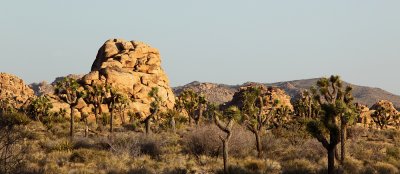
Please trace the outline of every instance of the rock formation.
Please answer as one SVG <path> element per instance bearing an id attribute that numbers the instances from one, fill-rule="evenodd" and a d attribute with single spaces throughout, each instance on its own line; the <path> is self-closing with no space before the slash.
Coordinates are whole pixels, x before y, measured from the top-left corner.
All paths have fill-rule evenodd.
<path id="1" fill-rule="evenodd" d="M 31 88 L 25 84 L 23 80 L 18 77 L 17 76 L 5 73 L 0 73 L 0 99 L 8 102 L 8 105 L 16 109 L 18 109 L 23 106 L 27 104 L 27 102 L 30 98 L 35 97 L 34 92 Z"/>
<path id="2" fill-rule="evenodd" d="M 229 106 L 234 105 L 239 107 L 239 108 L 243 106 L 243 102 L 242 104 L 244 92 L 248 90 L 252 87 L 257 87 L 261 88 L 261 93 L 264 97 L 264 105 L 266 105 L 262 108 L 264 109 L 266 113 L 272 106 L 273 102 L 277 101 L 280 103 L 275 107 L 287 107 L 292 111 L 293 111 L 293 107 L 290 101 L 291 101 L 291 97 L 284 92 L 283 90 L 276 87 L 267 87 L 261 84 L 251 83 L 245 83 L 247 84 L 241 87 L 240 87 L 239 91 L 234 94 L 232 101 L 229 102 L 225 104 L 225 106 Z"/>
<path id="3" fill-rule="evenodd" d="M 192 90 L 197 93 L 202 93 L 205 97 L 207 101 L 212 103 L 219 104 L 225 103 L 232 100 L 233 95 L 238 91 L 227 85 L 222 85 L 211 83 L 203 83 L 195 81 L 193 82 L 188 84 L 184 86 L 174 88 L 174 92 L 177 96 L 178 95 L 183 91 L 188 89 Z"/>
<path id="4" fill-rule="evenodd" d="M 34 92 L 36 96 L 40 96 L 48 94 L 53 94 L 54 92 L 54 86 L 50 84 L 45 81 L 43 81 L 39 83 L 33 83 L 28 86 L 32 89 L 33 89 Z"/>
<path id="5" fill-rule="evenodd" d="M 368 106 L 358 103 L 356 103 L 356 108 L 360 115 L 358 120 L 356 121 L 359 123 L 360 123 L 365 126 L 368 125 L 373 124 L 373 119 L 372 121 L 371 115 L 373 111 L 371 111 L 368 107 Z"/>
<path id="6" fill-rule="evenodd" d="M 380 100 L 371 107 L 370 110 L 376 110 L 380 108 L 384 108 L 387 112 L 388 110 L 388 114 L 394 115 L 398 115 L 399 113 L 394 106 L 392 102 L 385 100 Z"/>
<path id="7" fill-rule="evenodd" d="M 85 75 L 81 80 L 84 85 L 92 85 L 101 83 L 105 84 L 109 84 L 120 91 L 128 95 L 128 96 L 132 101 L 127 109 L 137 113 L 138 112 L 147 115 L 150 111 L 150 104 L 152 101 L 148 94 L 153 87 L 159 87 L 159 94 L 163 99 L 161 110 L 174 107 L 175 97 L 169 85 L 169 81 L 167 76 L 161 67 L 161 62 L 160 55 L 158 50 L 142 42 L 134 41 L 126 41 L 122 39 L 110 39 L 104 43 L 104 44 L 99 50 L 95 60 L 91 68 L 91 72 Z M 87 108 L 84 105 L 82 109 Z"/>

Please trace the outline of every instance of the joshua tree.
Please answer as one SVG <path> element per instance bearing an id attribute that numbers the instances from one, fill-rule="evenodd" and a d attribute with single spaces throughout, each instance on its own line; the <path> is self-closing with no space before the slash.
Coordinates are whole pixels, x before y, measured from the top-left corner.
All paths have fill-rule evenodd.
<path id="1" fill-rule="evenodd" d="M 158 91 L 158 87 L 153 87 L 149 93 L 148 92 L 148 96 L 152 98 L 153 100 L 150 105 L 150 115 L 145 118 L 143 122 L 145 123 L 146 130 L 146 134 L 150 134 L 151 133 L 150 122 L 158 113 L 160 106 L 162 102 L 162 98 L 159 96 Z"/>
<path id="2" fill-rule="evenodd" d="M 30 120 L 26 115 L 19 113 L 8 113 L 6 114 L 1 114 L 0 125 L 0 173 L 8 174 L 11 173 L 19 173 L 18 170 L 21 166 L 20 165 L 23 161 L 24 147 L 19 144 L 25 137 L 24 132 L 20 130 L 19 126 L 28 124 Z"/>
<path id="3" fill-rule="evenodd" d="M 386 126 L 389 125 L 391 120 L 395 115 L 391 113 L 392 112 L 388 109 L 384 107 L 378 107 L 371 115 L 372 118 L 376 125 L 380 127 L 382 130 L 388 127 Z"/>
<path id="4" fill-rule="evenodd" d="M 202 116 L 203 110 L 204 110 L 204 106 L 206 103 L 205 97 L 203 95 L 196 93 L 192 90 L 184 90 L 181 95 L 178 98 L 180 99 L 177 101 L 181 101 L 184 108 L 185 109 L 189 116 L 189 125 L 191 125 L 191 119 L 193 118 L 195 121 L 196 125 L 198 125 Z"/>
<path id="5" fill-rule="evenodd" d="M 229 158 L 228 154 L 229 150 L 229 142 L 232 136 L 232 129 L 235 121 L 234 121 L 239 115 L 240 117 L 240 112 L 238 108 L 234 106 L 228 108 L 224 114 L 225 115 L 227 120 L 228 120 L 226 124 L 222 122 L 219 118 L 221 116 L 222 116 L 219 112 L 215 111 L 214 117 L 214 121 L 218 128 L 225 133 L 226 133 L 226 137 L 220 136 L 219 137 L 222 142 L 223 146 L 223 153 L 224 169 L 224 173 L 227 174 L 228 174 L 228 168 L 229 164 L 228 160 Z"/>
<path id="6" fill-rule="evenodd" d="M 125 111 L 126 109 L 129 105 L 129 100 L 127 96 L 121 93 L 118 93 L 116 99 L 115 107 L 119 114 L 122 124 L 125 124 Z"/>
<path id="7" fill-rule="evenodd" d="M 110 133 L 113 133 L 113 119 L 114 121 L 113 115 L 114 111 L 116 108 L 117 104 L 122 101 L 121 98 L 122 98 L 122 94 L 118 93 L 118 90 L 114 88 L 110 85 L 106 85 L 106 89 L 108 96 L 105 100 L 108 106 L 110 114 Z"/>
<path id="8" fill-rule="evenodd" d="M 250 90 L 245 91 L 243 97 L 243 107 L 242 105 L 241 112 L 243 113 L 244 117 L 244 122 L 246 126 L 247 129 L 251 131 L 254 135 L 256 140 L 256 146 L 259 158 L 260 157 L 262 156 L 261 135 L 264 128 L 268 123 L 271 123 L 275 120 L 271 118 L 273 114 L 273 107 L 269 108 L 267 112 L 264 108 L 265 104 L 264 103 L 265 98 L 263 98 L 263 96 L 261 92 L 261 89 L 257 87 L 252 87 L 248 89 Z M 268 102 L 267 100 L 267 103 L 271 103 L 270 101 Z"/>
<path id="9" fill-rule="evenodd" d="M 87 90 L 87 96 L 85 97 L 85 101 L 88 103 L 93 104 L 94 114 L 95 114 L 96 124 L 98 124 L 98 120 L 99 114 L 101 115 L 102 113 L 101 108 L 101 104 L 103 104 L 106 97 L 106 87 L 105 85 L 101 83 L 102 84 L 95 84 L 92 86 L 88 86 L 86 90 Z"/>
<path id="10" fill-rule="evenodd" d="M 314 99 L 318 102 L 321 107 L 322 114 L 320 118 L 310 121 L 307 126 L 307 130 L 321 143 L 327 151 L 328 155 L 328 173 L 333 174 L 335 169 L 335 152 L 337 144 L 343 140 L 342 153 L 344 160 L 345 154 L 344 144 L 345 138 L 345 133 L 346 125 L 349 121 L 353 113 L 351 106 L 352 97 L 351 96 L 351 87 L 347 87 L 344 91 L 342 88 L 342 83 L 339 76 L 332 76 L 329 78 L 322 78 L 317 82 L 318 92 L 314 95 Z M 339 118 L 341 120 L 341 124 L 338 123 Z"/>
<path id="11" fill-rule="evenodd" d="M 70 105 L 71 114 L 70 119 L 70 137 L 73 138 L 74 136 L 74 111 L 79 99 L 85 97 L 85 93 L 83 89 L 79 89 L 80 85 L 75 79 L 66 77 L 61 81 L 57 82 L 55 89 L 55 94 L 57 95 L 63 100 Z"/>
<path id="12" fill-rule="evenodd" d="M 319 113 L 320 108 L 317 102 L 313 99 L 313 95 L 317 92 L 315 88 L 313 87 L 311 87 L 309 91 L 307 90 L 301 92 L 301 94 L 300 98 L 296 101 L 295 105 L 295 109 L 297 113 L 298 114 L 304 118 L 312 118 L 318 115 Z"/>
<path id="13" fill-rule="evenodd" d="M 41 117 L 46 116 L 48 115 L 51 108 L 53 108 L 53 106 L 49 99 L 48 100 L 47 96 L 41 96 L 32 100 L 32 101 L 28 108 L 29 113 L 33 115 L 33 116 L 37 121 L 41 121 Z"/>
<path id="14" fill-rule="evenodd" d="M 1 98 L 0 101 L 0 113 L 5 113 L 3 114 L 9 113 L 13 113 L 15 110 L 12 104 L 11 105 L 11 100 L 8 98 Z"/>
<path id="15" fill-rule="evenodd" d="M 292 112 L 288 106 L 281 106 L 283 107 L 278 107 L 273 110 L 271 115 L 272 115 L 269 122 L 270 125 L 276 128 L 283 126 L 286 122 L 288 122 L 289 117 Z M 278 101 L 276 101 L 274 105 L 275 106 L 280 102 Z"/>

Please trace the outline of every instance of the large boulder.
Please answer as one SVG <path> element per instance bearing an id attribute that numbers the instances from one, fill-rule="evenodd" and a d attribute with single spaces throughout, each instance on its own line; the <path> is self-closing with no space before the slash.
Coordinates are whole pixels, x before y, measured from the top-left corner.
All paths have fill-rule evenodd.
<path id="1" fill-rule="evenodd" d="M 394 115 L 398 115 L 399 113 L 392 102 L 385 100 L 380 100 L 371 107 L 370 110 L 377 110 L 381 108 L 384 108 L 387 112 L 388 110 L 388 114 Z"/>
<path id="2" fill-rule="evenodd" d="M 23 80 L 16 76 L 11 74 L 3 73 L 1 71 L 0 76 L 0 99 L 8 102 L 9 106 L 14 107 L 12 108 L 18 109 L 23 106 L 26 106 L 31 98 L 35 97 L 34 92 L 29 86 L 25 84 Z"/>
<path id="3" fill-rule="evenodd" d="M 153 87 L 158 87 L 159 93 L 163 100 L 161 110 L 174 107 L 175 97 L 169 85 L 169 79 L 161 67 L 161 58 L 158 50 L 142 42 L 134 41 L 128 41 L 121 39 L 110 39 L 103 44 L 98 52 L 95 60 L 91 68 L 91 72 L 85 75 L 81 80 L 84 85 L 92 85 L 100 83 L 109 84 L 120 91 L 126 94 L 132 101 L 127 109 L 142 115 L 148 115 L 150 112 L 150 104 L 153 100 L 147 95 Z"/>
<path id="4" fill-rule="evenodd" d="M 234 94 L 233 99 L 229 102 L 226 103 L 225 106 L 226 107 L 234 105 L 234 106 L 238 106 L 239 108 L 243 106 L 244 93 L 254 87 L 260 88 L 264 101 L 264 105 L 263 109 L 266 114 L 270 108 L 273 106 L 275 102 L 278 102 L 278 105 L 274 107 L 277 108 L 282 108 L 286 107 L 287 108 L 291 111 L 293 111 L 293 106 L 290 101 L 291 101 L 291 97 L 285 93 L 285 91 L 279 88 L 275 87 L 267 87 L 261 84 L 253 83 L 249 83 L 240 87 L 239 91 Z"/>

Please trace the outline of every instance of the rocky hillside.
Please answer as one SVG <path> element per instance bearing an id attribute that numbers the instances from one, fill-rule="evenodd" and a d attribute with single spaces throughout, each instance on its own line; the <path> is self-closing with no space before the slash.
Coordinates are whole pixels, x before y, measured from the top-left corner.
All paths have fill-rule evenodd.
<path id="1" fill-rule="evenodd" d="M 239 88 L 247 84 L 239 85 L 231 85 L 208 83 L 193 82 L 186 85 L 177 87 L 174 88 L 174 93 L 178 95 L 182 90 L 187 89 L 193 89 L 194 91 L 198 91 L 203 92 L 204 90 L 203 85 L 208 84 L 205 86 L 212 86 L 210 91 L 204 93 L 207 99 L 212 102 L 219 103 L 224 103 L 230 101 L 234 93 L 239 90 Z M 355 98 L 356 102 L 366 105 L 370 107 L 375 103 L 381 100 L 387 100 L 393 102 L 396 108 L 400 108 L 400 96 L 395 95 L 384 90 L 377 88 L 368 87 L 355 85 L 345 82 L 344 85 L 351 85 L 353 88 L 353 94 Z M 317 82 L 318 78 L 308 79 L 291 81 L 272 83 L 266 83 L 263 85 L 270 86 L 274 86 L 282 89 L 293 99 L 291 100 L 296 100 L 301 90 L 308 89 Z"/>
<path id="2" fill-rule="evenodd" d="M 26 105 L 26 102 L 32 97 L 34 97 L 34 91 L 25 84 L 23 80 L 18 77 L 14 75 L 1 72 L 0 73 L 0 98 L 1 104 L 5 104 L 9 105 L 6 107 L 19 108 L 24 105 Z"/>
<path id="3" fill-rule="evenodd" d="M 356 102 L 366 105 L 370 107 L 377 102 L 381 100 L 387 100 L 393 102 L 393 103 L 398 109 L 400 106 L 400 96 L 392 94 L 392 93 L 386 91 L 379 88 L 375 88 L 355 85 L 347 82 L 344 82 L 344 86 L 351 85 L 353 88 L 353 95 L 355 98 Z M 266 84 L 266 85 L 271 86 L 275 86 L 279 87 L 283 89 L 291 96 L 295 98 L 299 93 L 300 90 L 308 89 L 309 88 L 314 85 L 315 85 L 319 78 L 315 78 L 313 79 L 298 80 L 292 81 L 282 82 Z"/>

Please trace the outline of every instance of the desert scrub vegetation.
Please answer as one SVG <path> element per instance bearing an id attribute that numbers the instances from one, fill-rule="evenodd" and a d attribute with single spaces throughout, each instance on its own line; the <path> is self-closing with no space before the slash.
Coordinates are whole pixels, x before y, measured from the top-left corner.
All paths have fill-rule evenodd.
<path id="1" fill-rule="evenodd" d="M 70 102 L 72 107 L 78 98 L 99 107 L 93 109 L 96 113 L 95 120 L 89 122 L 85 116 L 80 119 L 73 117 L 65 118 L 65 111 L 54 113 L 47 112 L 50 106 L 44 98 L 38 99 L 27 111 L 15 109 L 2 109 L 0 123 L 0 173 L 153 173 L 230 173 L 280 174 L 303 173 L 351 173 L 355 174 L 372 173 L 399 173 L 400 163 L 400 132 L 394 127 L 379 129 L 354 122 L 358 112 L 353 108 L 350 88 L 342 88 L 340 80 L 336 75 L 328 79 L 321 79 L 318 84 L 301 98 L 293 112 L 282 106 L 280 101 L 269 98 L 255 87 L 244 93 L 243 106 L 218 106 L 205 100 L 202 94 L 196 94 L 192 91 L 177 97 L 177 105 L 165 112 L 159 109 L 163 99 L 159 97 L 157 88 L 153 88 L 149 94 L 152 99 L 149 115 L 139 116 L 135 113 L 128 112 L 129 121 L 118 124 L 118 118 L 124 118 L 123 112 L 126 98 L 113 89 L 106 86 L 100 86 L 95 89 L 77 89 L 77 83 L 72 80 L 60 82 L 58 92 Z M 115 114 L 101 112 L 100 104 L 115 105 Z M 340 162 L 332 164 L 332 160 Z"/>
<path id="2" fill-rule="evenodd" d="M 56 122 L 55 127 L 62 127 L 66 130 L 62 135 L 57 131 L 52 131 L 39 121 L 31 121 L 25 125 L 21 125 L 26 132 L 21 135 L 20 145 L 27 145 L 19 159 L 21 158 L 20 169 L 29 169 L 29 171 L 20 171 L 24 173 L 80 173 L 210 173 L 223 173 L 222 144 L 218 135 L 223 135 L 213 123 L 206 123 L 200 126 L 179 128 L 176 133 L 165 131 L 148 135 L 143 131 L 138 132 L 120 128 L 124 131 L 113 132 L 113 139 L 109 139 L 109 131 L 105 128 L 101 134 L 91 133 L 89 137 L 84 137 L 84 129 L 76 129 L 76 137 L 72 142 L 69 137 L 69 127 Z M 293 133 L 293 130 L 283 128 L 280 130 L 268 131 L 261 140 L 264 151 L 263 157 L 259 159 L 255 144 L 254 135 L 241 125 L 237 123 L 232 130 L 233 134 L 229 145 L 229 160 L 228 173 L 327 173 L 326 151 L 317 140 L 310 136 L 302 137 L 302 130 Z M 337 165 L 338 172 L 347 173 L 398 173 L 399 163 L 399 144 L 396 139 L 398 135 L 392 130 L 376 130 L 372 131 L 367 128 L 355 127 L 349 131 L 349 138 L 346 144 L 349 156 L 343 166 Z M 303 141 L 291 141 L 286 138 L 289 131 L 291 136 L 298 135 Z M 76 127 L 84 127 L 85 123 L 77 122 Z M 370 137 L 380 137 L 375 139 Z"/>

